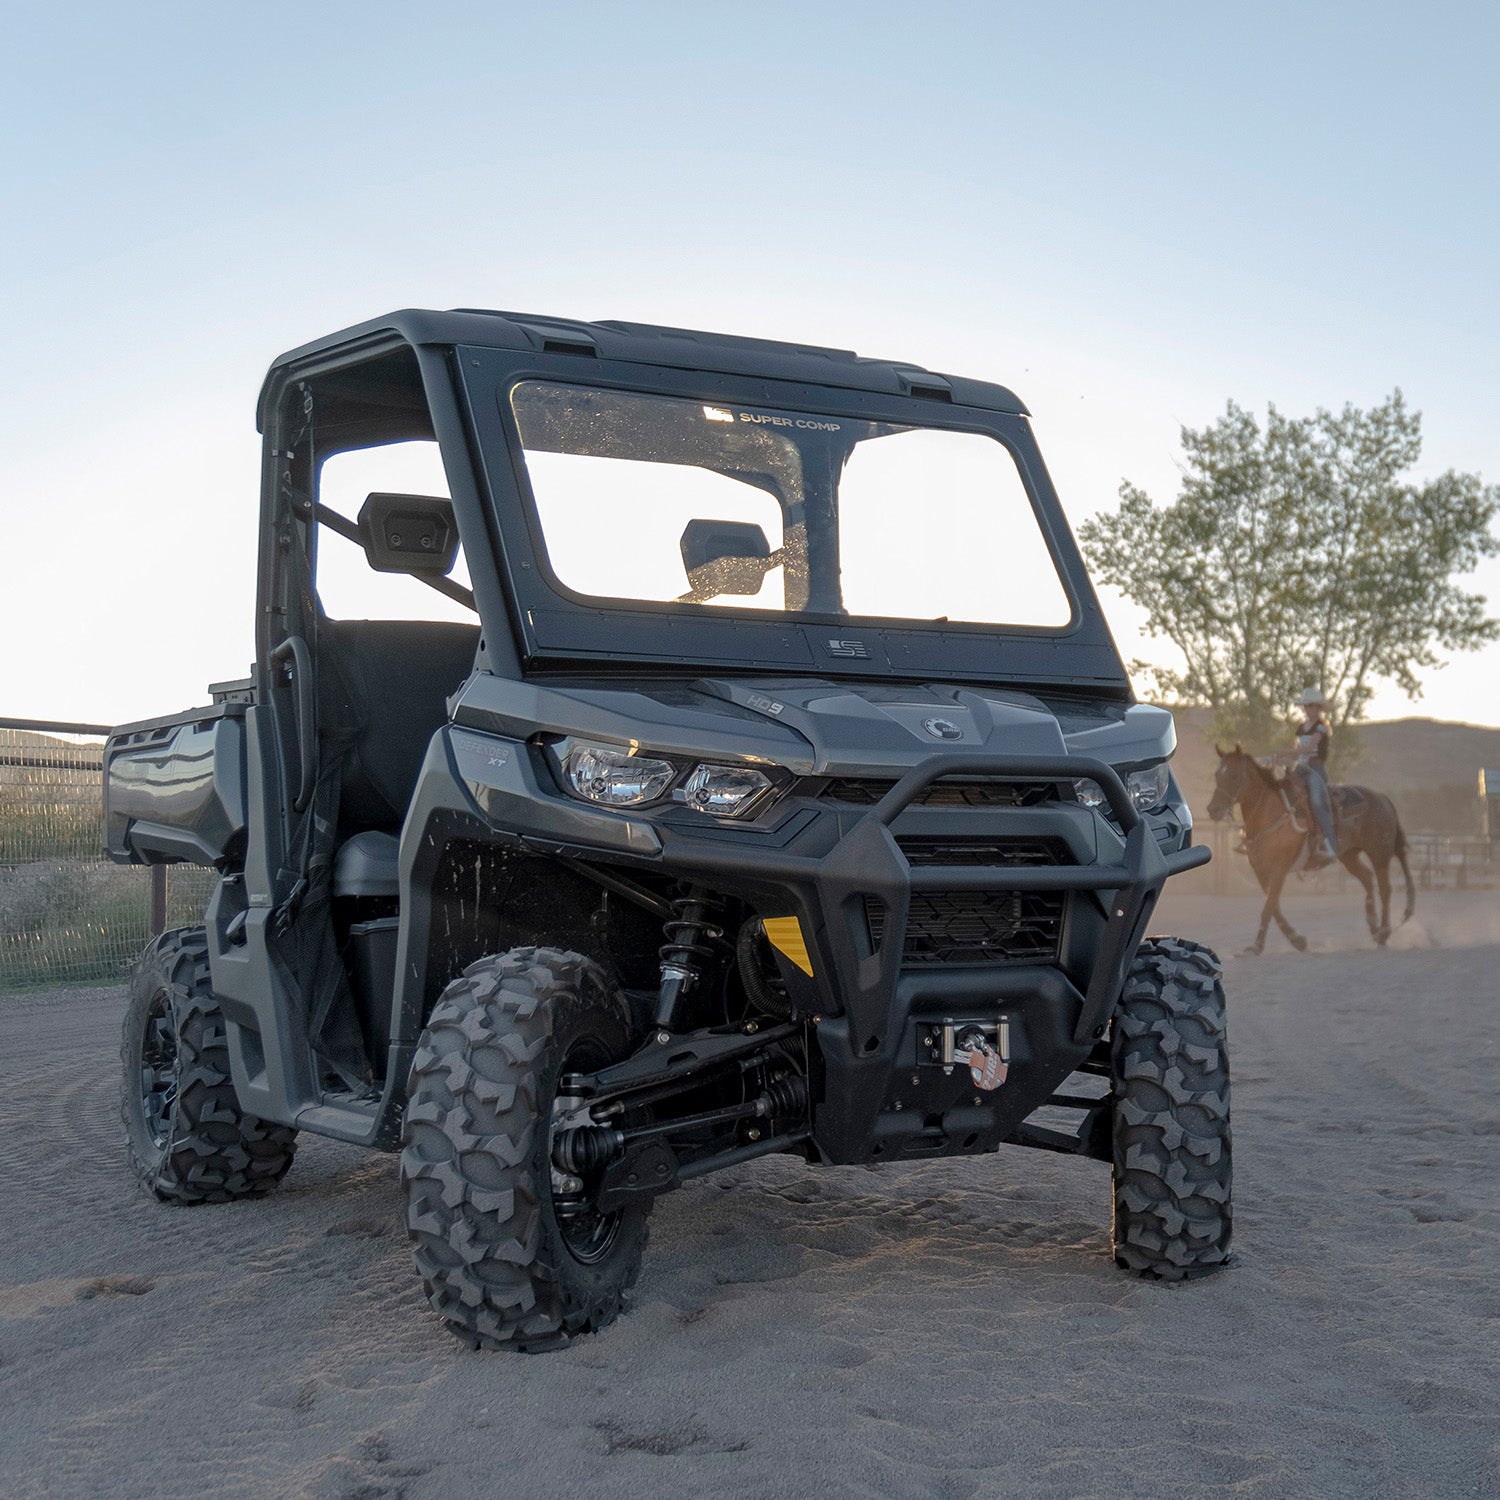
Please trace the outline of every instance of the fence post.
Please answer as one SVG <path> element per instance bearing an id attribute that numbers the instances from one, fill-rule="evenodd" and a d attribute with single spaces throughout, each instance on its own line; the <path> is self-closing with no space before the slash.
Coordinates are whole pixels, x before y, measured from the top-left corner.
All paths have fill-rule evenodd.
<path id="1" fill-rule="evenodd" d="M 154 939 L 160 937 L 166 929 L 167 911 L 167 866 L 163 864 L 154 864 L 149 867 L 150 883 L 150 899 L 149 936 Z"/>

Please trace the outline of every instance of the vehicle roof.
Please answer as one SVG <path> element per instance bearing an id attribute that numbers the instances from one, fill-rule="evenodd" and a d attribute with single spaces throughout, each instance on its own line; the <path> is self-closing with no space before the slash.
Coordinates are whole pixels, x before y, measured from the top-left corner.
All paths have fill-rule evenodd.
<path id="1" fill-rule="evenodd" d="M 911 363 L 864 358 L 852 351 L 615 320 L 591 322 L 524 313 L 473 309 L 442 311 L 402 309 L 328 335 L 282 354 L 271 364 L 267 386 L 281 369 L 384 334 L 393 334 L 415 346 L 471 346 L 586 354 L 602 359 L 779 379 L 802 383 L 926 397 L 972 407 L 1030 415 L 1014 392 L 992 383 L 933 372 Z"/>

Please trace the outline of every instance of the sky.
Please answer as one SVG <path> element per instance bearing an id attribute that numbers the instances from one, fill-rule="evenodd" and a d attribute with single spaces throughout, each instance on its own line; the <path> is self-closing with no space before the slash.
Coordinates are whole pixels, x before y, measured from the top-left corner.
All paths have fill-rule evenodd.
<path id="1" fill-rule="evenodd" d="M 267 364 L 282 350 L 398 306 L 481 306 L 669 324 L 842 347 L 1008 384 L 1023 396 L 1072 524 L 1113 503 L 1124 478 L 1166 501 L 1177 492 L 1180 427 L 1210 423 L 1231 399 L 1257 410 L 1373 405 L 1399 386 L 1424 418 L 1423 476 L 1456 467 L 1500 481 L 1497 362 L 1500 345 L 1500 160 L 1492 111 L 1500 65 L 1500 8 L 1490 6 L 858 3 L 758 4 L 278 3 L 237 6 L 78 3 L 8 7 L 0 76 L 0 715 L 114 723 L 205 702 L 207 682 L 244 674 L 252 649 L 258 462 L 254 401 Z M 1500 726 L 1500 645 L 1430 673 L 1422 700 L 1382 690 L 1371 716 L 1425 715 Z M 1163 656 L 1126 600 L 1104 599 L 1124 656 Z M 1500 560 L 1470 579 L 1500 609 Z"/>

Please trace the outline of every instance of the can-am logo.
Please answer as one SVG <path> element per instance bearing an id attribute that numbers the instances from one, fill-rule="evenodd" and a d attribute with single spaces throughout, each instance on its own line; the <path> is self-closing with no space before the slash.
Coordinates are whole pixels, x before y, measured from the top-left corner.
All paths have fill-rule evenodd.
<path id="1" fill-rule="evenodd" d="M 935 738 L 946 740 L 957 740 L 963 738 L 963 730 L 952 722 L 942 718 L 930 718 L 923 721 L 923 728 Z"/>
<path id="2" fill-rule="evenodd" d="M 841 639 L 829 639 L 827 645 L 830 654 L 837 657 L 869 660 L 869 653 L 863 642 L 857 640 Z"/>

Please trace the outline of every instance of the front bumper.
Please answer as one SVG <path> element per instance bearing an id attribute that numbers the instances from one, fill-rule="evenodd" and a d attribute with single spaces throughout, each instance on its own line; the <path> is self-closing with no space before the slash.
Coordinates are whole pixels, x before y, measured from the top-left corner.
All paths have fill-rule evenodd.
<path id="1" fill-rule="evenodd" d="M 1116 769 L 1099 760 L 1067 756 L 1028 757 L 937 754 L 911 769 L 873 806 L 821 813 L 792 809 L 773 831 L 598 811 L 563 797 L 542 779 L 526 745 L 450 728 L 450 761 L 474 806 L 499 834 L 541 855 L 650 868 L 741 896 L 764 915 L 796 914 L 814 959 L 816 1025 L 827 1077 L 814 1113 L 815 1138 L 825 1157 L 844 1162 L 892 1153 L 879 1147 L 884 1133 L 916 1151 L 925 1134 L 983 1149 L 1009 1137 L 1102 1037 L 1147 922 L 1167 878 L 1205 864 L 1211 855 L 1203 846 L 1163 852 L 1152 825 L 1137 812 Z M 1067 964 L 976 963 L 915 969 L 902 965 L 912 894 L 926 892 L 1093 892 L 1102 904 Z M 891 829 L 928 787 L 947 777 L 1069 784 L 1087 776 L 1103 788 L 1115 829 L 1084 809 L 1047 804 L 964 816 L 966 826 L 1064 829 L 1071 862 L 1030 866 L 910 862 Z M 995 1015 L 1010 1014 L 1018 1049 L 1010 1079 L 997 1093 L 977 1100 L 961 1083 L 938 1087 L 921 1073 L 915 1026 L 921 1017 Z M 873 943 L 867 913 L 872 899 L 885 908 L 879 941 Z M 891 1086 L 897 1076 L 914 1080 L 909 1100 Z M 1080 853 L 1103 844 L 1105 858 Z"/>

